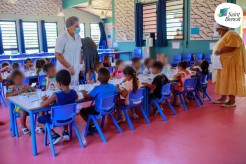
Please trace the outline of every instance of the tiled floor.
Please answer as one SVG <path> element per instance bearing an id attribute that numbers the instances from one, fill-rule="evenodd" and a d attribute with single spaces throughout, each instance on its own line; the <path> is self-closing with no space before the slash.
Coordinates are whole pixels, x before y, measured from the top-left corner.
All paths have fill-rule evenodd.
<path id="1" fill-rule="evenodd" d="M 32 156 L 31 145 L 31 137 L 21 135 L 20 138 L 12 138 L 9 129 L 9 119 L 8 110 L 1 106 L 0 111 L 0 121 L 6 123 L 0 127 L 0 164 L 29 163 L 74 163 L 115 163 L 119 164 L 138 163 L 165 163 L 214 164 L 232 164 L 246 163 L 246 98 L 237 98 L 237 107 L 232 109 L 225 109 L 218 105 L 214 105 L 207 101 L 203 107 L 197 108 L 196 104 L 192 101 L 188 106 L 188 111 L 185 112 L 181 107 L 176 107 L 177 115 L 172 115 L 168 108 L 164 108 L 168 119 L 167 123 L 163 121 L 160 116 L 150 116 L 151 125 L 148 125 L 143 118 L 132 121 L 136 129 L 132 132 L 126 124 L 121 124 L 124 133 L 119 134 L 116 128 L 109 121 L 104 130 L 105 135 L 108 140 L 108 143 L 103 143 L 98 135 L 87 137 L 88 146 L 82 150 L 75 136 L 71 142 L 58 144 L 55 148 L 57 153 L 57 158 L 52 157 L 50 147 L 43 147 L 43 135 L 37 134 L 38 152 L 38 156 Z M 82 133 L 84 129 L 85 124 L 79 116 L 77 118 L 77 125 Z M 209 92 L 212 98 L 217 98 L 218 95 L 213 94 L 213 85 Z"/>

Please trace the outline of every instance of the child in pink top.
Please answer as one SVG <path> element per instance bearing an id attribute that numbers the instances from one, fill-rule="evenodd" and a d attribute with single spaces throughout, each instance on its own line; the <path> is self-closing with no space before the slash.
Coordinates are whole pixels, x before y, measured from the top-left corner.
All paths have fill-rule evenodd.
<path id="1" fill-rule="evenodd" d="M 177 90 L 181 92 L 184 90 L 184 81 L 187 79 L 191 78 L 189 71 L 187 70 L 186 69 L 188 65 L 188 62 L 184 61 L 181 61 L 178 65 L 178 73 L 175 75 L 174 75 L 173 79 L 176 80 L 178 80 L 178 82 L 174 83 L 174 90 Z M 188 100 L 187 100 L 185 95 L 183 95 L 185 101 L 188 102 Z"/>
<path id="2" fill-rule="evenodd" d="M 112 73 L 112 77 L 115 78 L 124 78 L 124 74 L 123 71 L 125 67 L 125 64 L 123 60 L 120 59 L 116 61 L 116 70 Z"/>
<path id="3" fill-rule="evenodd" d="M 119 99 L 118 104 L 122 104 L 127 105 L 129 104 L 129 93 L 132 91 L 137 91 L 140 87 L 140 82 L 138 78 L 137 77 L 135 69 L 132 67 L 129 66 L 125 68 L 123 72 L 125 76 L 127 82 L 126 83 L 125 87 L 121 88 L 117 84 L 116 86 L 120 95 L 120 101 Z M 139 117 L 135 112 L 134 109 L 131 109 L 132 115 L 133 118 L 136 119 Z M 125 118 L 120 117 L 123 119 Z"/>

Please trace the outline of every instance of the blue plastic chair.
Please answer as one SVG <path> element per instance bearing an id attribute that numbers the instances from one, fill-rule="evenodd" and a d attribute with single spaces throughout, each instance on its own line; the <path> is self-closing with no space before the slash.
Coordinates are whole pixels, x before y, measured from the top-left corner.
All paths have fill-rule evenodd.
<path id="1" fill-rule="evenodd" d="M 96 75 L 93 71 L 93 73 L 91 73 L 89 80 L 92 81 L 90 80 L 94 80 L 95 83 L 97 79 L 96 80 Z"/>
<path id="2" fill-rule="evenodd" d="M 180 61 L 181 63 L 181 55 L 179 54 L 175 54 L 173 60 L 172 64 L 171 62 L 172 67 L 176 67 L 177 66 Z"/>
<path id="3" fill-rule="evenodd" d="M 157 108 L 157 109 L 161 116 L 164 121 L 167 121 L 167 119 L 162 110 L 159 104 L 160 103 L 162 103 L 164 101 L 167 103 L 174 115 L 176 115 L 176 112 L 170 103 L 169 100 L 170 97 L 172 92 L 172 83 L 169 83 L 162 86 L 162 92 L 161 90 L 162 97 L 159 99 L 153 99 L 151 100 L 151 104 L 149 105 L 152 105 L 154 103 Z"/>
<path id="4" fill-rule="evenodd" d="M 176 100 L 176 98 L 178 95 L 185 111 L 187 110 L 187 107 L 186 106 L 182 95 L 185 94 L 191 94 L 194 98 L 199 108 L 200 106 L 200 105 L 198 101 L 198 99 L 200 99 L 200 97 L 198 95 L 196 88 L 197 82 L 197 78 L 193 77 L 195 78 L 190 78 L 185 80 L 184 83 L 184 90 L 182 91 L 175 90 L 174 100 Z"/>
<path id="5" fill-rule="evenodd" d="M 140 58 L 141 60 L 142 56 L 142 49 L 140 48 L 135 48 L 134 51 L 134 57 Z"/>
<path id="6" fill-rule="evenodd" d="M 4 90 L 3 85 L 4 84 L 0 83 L 0 106 L 3 101 L 4 107 L 7 107 L 6 104 L 4 97 L 5 97 L 4 94 Z"/>
<path id="7" fill-rule="evenodd" d="M 113 73 L 115 69 L 115 67 L 107 67 L 107 68 L 111 74 L 112 73 Z"/>
<path id="8" fill-rule="evenodd" d="M 204 59 L 208 61 L 210 65 L 211 63 L 211 54 L 205 54 L 204 57 Z"/>
<path id="9" fill-rule="evenodd" d="M 24 84 L 28 84 L 29 86 L 29 81 L 30 81 L 29 77 L 25 77 L 23 82 Z"/>
<path id="10" fill-rule="evenodd" d="M 184 53 L 183 56 L 183 61 L 185 61 L 189 63 L 190 66 L 191 58 L 191 53 Z"/>
<path id="11" fill-rule="evenodd" d="M 49 122 L 45 123 L 45 129 L 44 144 L 46 147 L 47 143 L 47 136 L 49 137 L 50 145 L 50 147 L 52 151 L 52 155 L 55 157 L 56 155 L 54 147 L 52 140 L 51 129 L 56 128 L 54 127 L 59 127 L 67 125 L 70 125 L 70 139 L 72 139 L 72 129 L 73 127 L 75 131 L 80 144 L 83 149 L 84 147 L 84 145 L 81 138 L 77 127 L 75 123 L 76 110 L 77 104 L 73 103 L 75 104 L 70 104 L 59 106 L 55 106 L 51 108 L 51 122 Z"/>
<path id="12" fill-rule="evenodd" d="M 134 128 L 130 119 L 127 113 L 127 110 L 131 108 L 134 108 L 135 111 L 137 107 L 139 107 L 141 111 L 143 116 L 148 124 L 150 124 L 150 122 L 147 116 L 142 107 L 144 96 L 144 88 L 141 88 L 137 90 L 135 94 L 134 91 L 131 91 L 129 94 L 129 105 L 120 105 L 117 118 L 118 119 L 122 110 L 123 110 L 125 117 L 131 130 L 134 130 Z"/>
<path id="13" fill-rule="evenodd" d="M 96 110 L 101 112 L 97 115 L 88 115 L 88 118 L 86 128 L 84 135 L 87 136 L 89 127 L 90 126 L 90 122 L 93 121 L 94 125 L 95 125 L 98 132 L 103 142 L 107 142 L 107 140 L 104 135 L 102 131 L 102 130 L 104 126 L 105 117 L 108 115 L 110 116 L 114 124 L 120 133 L 122 133 L 122 131 L 117 122 L 113 116 L 112 113 L 113 113 L 115 109 L 115 105 L 117 96 L 116 94 L 112 94 L 110 95 L 102 96 L 99 102 L 95 102 L 95 103 L 99 103 L 99 109 Z M 96 120 L 102 118 L 101 123 L 101 129 L 97 122 Z M 97 106 L 96 104 L 95 107 Z"/>
<path id="14" fill-rule="evenodd" d="M 212 101 L 210 97 L 207 92 L 207 86 L 209 75 L 204 75 L 200 77 L 200 81 L 198 86 L 197 89 L 198 91 L 202 91 L 203 95 L 203 98 L 206 98 L 207 97 L 209 101 Z M 198 93 L 200 103 L 203 104 L 204 104 L 201 99 L 200 95 Z"/>

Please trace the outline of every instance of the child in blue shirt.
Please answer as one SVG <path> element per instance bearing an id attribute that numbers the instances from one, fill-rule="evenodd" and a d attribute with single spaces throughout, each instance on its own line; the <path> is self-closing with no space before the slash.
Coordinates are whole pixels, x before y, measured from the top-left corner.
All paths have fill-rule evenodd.
<path id="1" fill-rule="evenodd" d="M 98 80 L 101 84 L 98 86 L 94 87 L 94 89 L 89 93 L 83 90 L 81 91 L 85 99 L 95 99 L 95 105 L 87 108 L 81 109 L 80 112 L 81 117 L 86 121 L 87 121 L 88 117 L 88 115 L 98 115 L 100 112 L 99 108 L 100 108 L 99 103 L 100 99 L 103 95 L 107 95 L 119 93 L 116 87 L 112 84 L 109 84 L 108 82 L 110 78 L 110 73 L 107 68 L 100 68 L 98 72 Z M 95 127 L 91 126 L 89 128 L 89 134 L 90 134 L 95 131 Z"/>
<path id="2" fill-rule="evenodd" d="M 49 97 L 47 96 L 42 97 L 42 99 L 41 106 L 44 107 L 50 106 L 50 104 L 59 105 L 57 106 L 63 105 L 75 103 L 75 102 L 78 97 L 76 91 L 69 88 L 69 85 L 71 81 L 71 78 L 70 73 L 66 70 L 61 70 L 57 73 L 56 77 L 57 85 L 60 90 L 61 91 L 53 93 L 53 95 Z M 64 126 L 63 136 L 61 139 L 61 136 L 52 129 L 51 131 L 53 143 L 55 146 L 56 142 L 57 144 L 62 138 L 64 142 L 69 140 L 68 125 Z M 52 121 L 50 118 L 50 114 L 46 115 L 44 115 L 39 117 L 38 120 L 39 123 L 44 124 Z"/>

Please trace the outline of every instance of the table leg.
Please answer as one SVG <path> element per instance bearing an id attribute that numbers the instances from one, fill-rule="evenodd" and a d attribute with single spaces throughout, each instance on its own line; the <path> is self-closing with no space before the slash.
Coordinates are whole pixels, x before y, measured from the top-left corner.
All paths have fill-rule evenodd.
<path id="1" fill-rule="evenodd" d="M 144 96 L 144 110 L 148 118 L 149 108 L 149 104 L 148 106 L 149 102 L 149 94 L 148 96 L 149 91 L 147 87 L 145 87 Z"/>
<path id="2" fill-rule="evenodd" d="M 31 132 L 32 144 L 32 151 L 34 156 L 38 155 L 37 154 L 37 150 L 36 139 L 35 127 L 34 116 L 32 111 L 29 112 L 30 122 L 30 128 Z"/>
<path id="3" fill-rule="evenodd" d="M 10 118 L 11 134 L 13 138 L 15 135 L 15 130 L 14 119 L 13 121 L 14 117 L 13 114 L 14 106 L 11 101 L 8 101 L 9 110 Z"/>

